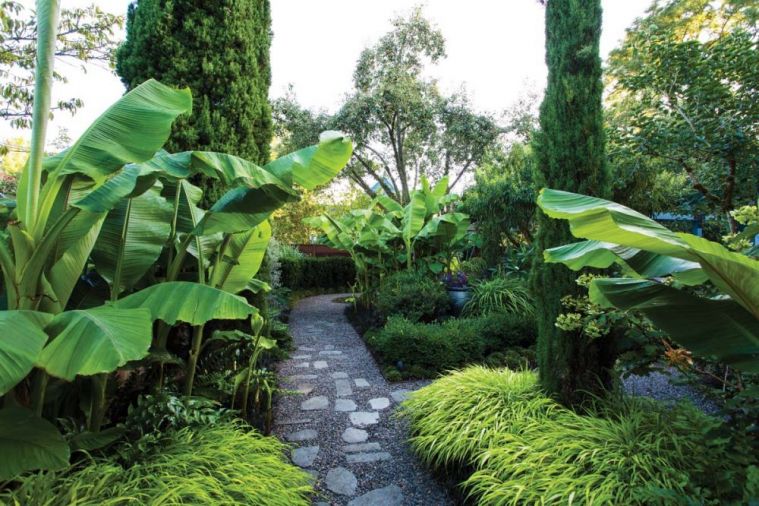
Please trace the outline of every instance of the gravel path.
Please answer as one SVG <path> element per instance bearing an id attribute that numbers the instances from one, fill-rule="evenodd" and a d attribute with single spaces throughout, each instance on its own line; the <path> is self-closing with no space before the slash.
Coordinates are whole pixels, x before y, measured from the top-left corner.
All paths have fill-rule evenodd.
<path id="1" fill-rule="evenodd" d="M 372 356 L 344 315 L 345 304 L 333 302 L 341 295 L 332 294 L 302 299 L 290 314 L 290 328 L 297 349 L 288 360 L 281 363 L 278 368 L 283 387 L 298 391 L 292 395 L 280 396 L 275 407 L 275 433 L 294 446 L 291 457 L 294 463 L 310 471 L 316 478 L 316 505 L 385 506 L 416 505 L 433 506 L 454 504 L 445 491 L 416 460 L 407 447 L 407 431 L 404 423 L 393 416 L 394 409 L 407 392 L 423 386 L 427 382 L 386 383 Z"/>

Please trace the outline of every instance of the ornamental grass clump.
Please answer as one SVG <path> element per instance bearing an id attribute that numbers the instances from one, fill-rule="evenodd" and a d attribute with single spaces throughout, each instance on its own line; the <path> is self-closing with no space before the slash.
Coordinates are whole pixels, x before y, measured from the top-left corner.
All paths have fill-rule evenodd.
<path id="1" fill-rule="evenodd" d="M 19 487 L 0 496 L 0 503 L 15 505 L 83 505 L 106 504 L 112 505 L 175 504 L 242 504 L 278 506 L 309 505 L 312 492 L 310 475 L 287 462 L 284 453 L 286 446 L 273 437 L 265 437 L 237 423 L 225 423 L 195 431 L 188 428 L 168 433 L 160 446 L 129 465 L 122 465 L 115 457 L 95 459 L 68 471 L 40 473 L 29 475 L 22 479 Z"/>
<path id="2" fill-rule="evenodd" d="M 738 435 L 728 432 L 721 420 L 704 414 L 687 404 L 668 406 L 646 398 L 621 398 L 595 399 L 582 414 L 564 408 L 540 392 L 535 373 L 472 367 L 449 375 L 418 391 L 403 406 L 403 415 L 410 419 L 412 428 L 412 447 L 425 462 L 435 467 L 457 468 L 470 476 L 461 484 L 465 492 L 480 504 L 721 504 L 742 503 L 751 500 L 747 476 L 756 474 L 757 459 Z"/>

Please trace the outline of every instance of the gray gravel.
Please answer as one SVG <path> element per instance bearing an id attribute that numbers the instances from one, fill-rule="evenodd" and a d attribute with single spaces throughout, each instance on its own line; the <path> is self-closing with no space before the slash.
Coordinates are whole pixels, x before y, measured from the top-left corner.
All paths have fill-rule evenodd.
<path id="1" fill-rule="evenodd" d="M 319 450 L 311 463 L 296 451 L 296 460 L 317 475 L 315 486 L 317 493 L 314 502 L 335 505 L 383 504 L 389 506 L 393 504 L 435 506 L 455 503 L 411 453 L 407 445 L 408 433 L 404 423 L 392 415 L 406 392 L 415 390 L 430 382 L 426 381 L 387 383 L 361 339 L 344 316 L 345 304 L 333 302 L 339 295 L 332 294 L 302 299 L 290 314 L 290 327 L 297 350 L 290 359 L 280 363 L 278 370 L 282 388 L 304 392 L 279 397 L 276 402 L 274 433 L 297 448 L 318 446 Z M 318 432 L 315 438 L 301 439 L 313 433 L 301 432 L 308 429 Z M 348 471 L 355 476 L 357 484 L 353 489 Z M 354 401 L 356 409 L 348 412 L 353 407 L 347 400 Z M 362 430 L 369 436 L 364 442 Z M 327 407 L 319 397 L 326 397 Z M 305 407 L 317 409 L 302 410 L 305 401 Z"/>
<path id="2" fill-rule="evenodd" d="M 673 368 L 663 372 L 653 371 L 644 376 L 632 375 L 622 379 L 623 389 L 629 395 L 649 397 L 660 401 L 673 403 L 682 400 L 688 400 L 705 413 L 710 414 L 717 413 L 719 409 L 716 404 L 692 387 L 688 385 L 679 385 L 674 382 L 682 375 Z"/>

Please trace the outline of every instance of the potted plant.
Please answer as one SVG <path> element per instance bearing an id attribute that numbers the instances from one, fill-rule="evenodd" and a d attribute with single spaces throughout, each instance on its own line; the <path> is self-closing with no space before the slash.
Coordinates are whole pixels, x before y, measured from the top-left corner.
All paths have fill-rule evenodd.
<path id="1" fill-rule="evenodd" d="M 453 307 L 456 313 L 459 314 L 470 297 L 470 288 L 468 284 L 468 279 L 465 273 L 461 270 L 454 272 L 447 272 L 442 276 L 442 281 L 447 290 Z"/>

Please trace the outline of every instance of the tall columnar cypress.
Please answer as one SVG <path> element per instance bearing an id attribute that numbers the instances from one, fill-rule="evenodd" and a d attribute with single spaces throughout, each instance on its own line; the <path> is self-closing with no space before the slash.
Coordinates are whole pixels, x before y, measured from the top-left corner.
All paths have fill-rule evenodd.
<path id="1" fill-rule="evenodd" d="M 600 0 L 546 0 L 546 58 L 548 69 L 548 82 L 540 113 L 540 130 L 535 139 L 539 183 L 545 187 L 599 196 L 607 195 L 609 178 L 605 162 L 605 145 L 602 110 L 602 71 L 599 53 L 599 41 L 602 17 Z M 578 275 L 561 265 L 542 263 L 542 253 L 544 249 L 576 241 L 564 220 L 551 220 L 538 211 L 537 255 L 531 279 L 538 309 L 538 357 L 541 383 L 566 404 L 575 404 L 583 399 L 585 392 L 598 392 L 601 386 L 608 387 L 611 382 L 610 370 L 614 359 L 609 336 L 590 340 L 576 333 L 562 331 L 555 326 L 557 316 L 562 313 L 561 298 L 567 295 L 578 294 L 579 288 L 574 281 Z"/>
<path id="2" fill-rule="evenodd" d="M 130 5 L 127 16 L 127 38 L 117 52 L 116 69 L 127 88 L 132 89 L 151 77 L 178 87 L 189 86 L 193 95 L 193 114 L 176 122 L 166 148 L 172 152 L 193 149 L 231 153 L 258 163 L 268 162 L 272 123 L 269 101 L 271 25 L 269 0 L 139 0 Z"/>

